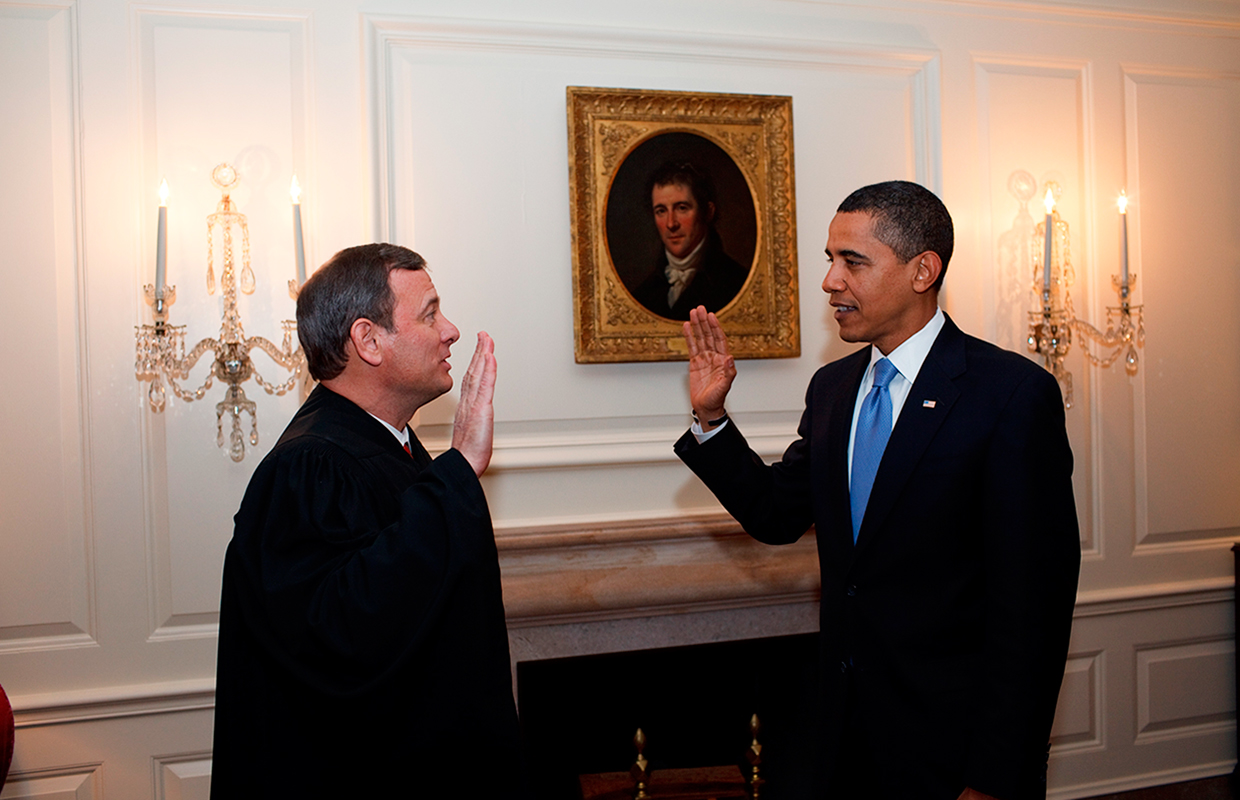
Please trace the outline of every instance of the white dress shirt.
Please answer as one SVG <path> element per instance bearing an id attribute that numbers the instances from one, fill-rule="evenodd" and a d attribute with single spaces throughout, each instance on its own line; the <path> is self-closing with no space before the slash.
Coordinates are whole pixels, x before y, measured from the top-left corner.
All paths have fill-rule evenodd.
<path id="1" fill-rule="evenodd" d="M 934 342 L 945 323 L 945 317 L 941 309 L 936 308 L 936 312 L 926 325 L 885 356 L 875 347 L 871 347 L 871 359 L 858 390 L 850 432 L 848 454 L 848 475 L 850 483 L 857 422 L 863 400 L 873 386 L 874 365 L 884 357 L 888 358 L 897 370 L 888 387 L 892 403 L 892 425 L 893 429 L 914 382 Z M 728 425 L 727 421 L 708 432 L 703 432 L 700 423 L 695 420 L 690 429 L 700 445 Z"/>
<path id="2" fill-rule="evenodd" d="M 850 484 L 857 424 L 863 401 L 873 386 L 874 368 L 878 361 L 885 357 L 896 367 L 897 373 L 888 385 L 892 408 L 891 424 L 893 430 L 904 404 L 926 358 L 945 322 L 943 312 L 937 308 L 934 316 L 918 331 L 885 356 L 875 347 L 871 347 L 871 359 L 858 390 L 850 431 L 848 454 L 848 473 Z"/>

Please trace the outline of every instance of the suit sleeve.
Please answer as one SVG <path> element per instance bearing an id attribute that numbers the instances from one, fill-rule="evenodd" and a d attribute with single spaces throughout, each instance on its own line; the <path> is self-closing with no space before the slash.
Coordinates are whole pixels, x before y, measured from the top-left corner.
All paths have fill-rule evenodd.
<path id="1" fill-rule="evenodd" d="M 699 444 L 691 432 L 686 432 L 675 445 L 675 452 L 706 485 L 730 514 L 757 540 L 770 544 L 785 544 L 795 542 L 808 530 L 813 520 L 813 500 L 810 488 L 810 444 L 813 427 L 813 416 L 808 402 L 798 429 L 798 439 L 790 445 L 779 462 L 769 466 L 751 449 L 733 421 L 706 442 Z"/>
<path id="2" fill-rule="evenodd" d="M 985 673 L 967 765 L 967 785 L 1005 800 L 1045 796 L 1045 772 L 1048 743 L 1069 641 L 1080 563 L 1079 532 L 1071 482 L 1072 456 L 1066 434 L 1063 403 L 1057 384 L 1049 374 L 1039 369 L 1019 385 L 1001 416 L 986 458 L 982 539 L 985 589 Z"/>

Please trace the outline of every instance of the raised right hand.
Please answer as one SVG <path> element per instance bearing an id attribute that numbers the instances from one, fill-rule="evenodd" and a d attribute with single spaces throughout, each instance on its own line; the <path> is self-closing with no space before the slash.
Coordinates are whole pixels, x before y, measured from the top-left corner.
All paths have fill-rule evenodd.
<path id="1" fill-rule="evenodd" d="M 452 446 L 464 456 L 479 478 L 488 467 L 492 454 L 494 417 L 493 400 L 497 369 L 493 341 L 487 333 L 479 332 L 476 350 L 461 384 L 461 397 L 456 412 L 453 429 Z"/>
<path id="2" fill-rule="evenodd" d="M 690 311 L 690 318 L 683 328 L 689 351 L 689 387 L 691 404 L 704 431 L 709 430 L 708 421 L 723 416 L 726 398 L 737 373 L 733 357 L 728 352 L 726 337 L 714 313 L 708 313 L 702 305 Z"/>

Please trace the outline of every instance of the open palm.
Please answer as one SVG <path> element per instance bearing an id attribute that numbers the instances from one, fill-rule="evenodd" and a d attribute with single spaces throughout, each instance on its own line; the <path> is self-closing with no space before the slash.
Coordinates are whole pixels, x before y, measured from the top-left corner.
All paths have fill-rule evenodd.
<path id="1" fill-rule="evenodd" d="M 690 311 L 690 320 L 684 324 L 684 333 L 688 346 L 690 358 L 689 369 L 689 388 L 692 407 L 702 423 L 723 416 L 726 398 L 737 373 L 733 357 L 728 352 L 726 337 L 715 315 L 707 312 L 704 307 L 700 306 Z"/>

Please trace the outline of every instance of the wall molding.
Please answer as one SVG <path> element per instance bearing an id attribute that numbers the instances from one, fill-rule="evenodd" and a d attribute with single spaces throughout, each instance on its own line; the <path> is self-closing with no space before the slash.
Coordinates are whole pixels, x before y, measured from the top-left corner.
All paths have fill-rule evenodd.
<path id="1" fill-rule="evenodd" d="M 0 6 L 0 22 L 8 19 L 37 20 L 46 24 L 47 61 L 43 64 L 48 92 L 46 107 L 49 141 L 47 182 L 50 189 L 50 226 L 55 232 L 52 252 L 46 254 L 55 282 L 54 296 L 49 298 L 48 329 L 23 331 L 50 346 L 48 363 L 54 367 L 59 394 L 44 400 L 54 441 L 60 445 L 57 451 L 42 451 L 43 458 L 59 465 L 59 483 L 54 500 L 65 548 L 63 561 L 66 616 L 55 620 L 28 618 L 21 624 L 0 628 L 0 653 L 8 654 L 93 646 L 98 624 L 94 527 L 90 369 L 90 359 L 82 219 L 82 170 L 81 67 L 77 2 L 32 5 Z M 47 613 L 47 609 L 26 608 L 22 611 L 34 614 Z"/>
<path id="2" fill-rule="evenodd" d="M 10 696 L 17 729 L 179 712 L 214 708 L 215 681 L 213 677 L 190 680 L 95 688 L 40 694 Z"/>
<path id="3" fill-rule="evenodd" d="M 1151 6 L 1150 10 L 1123 10 L 1100 2 L 1042 3 L 1023 0 L 902 0 L 896 0 L 888 6 L 930 13 L 1011 19 L 1026 21 L 1050 21 L 1082 27 L 1111 26 L 1126 24 L 1135 26 L 1180 27 L 1196 32 L 1206 29 L 1217 29 L 1223 34 L 1240 31 L 1240 17 L 1235 14 L 1219 14 L 1221 5 L 1193 0 L 1180 4 L 1175 13 Z M 834 0 L 798 0 L 805 3 L 824 4 Z"/>
<path id="4" fill-rule="evenodd" d="M 495 536 L 502 566 L 509 629 L 513 637 L 525 636 L 522 631 L 565 625 L 621 624 L 649 617 L 669 619 L 675 615 L 782 607 L 797 609 L 817 602 L 819 581 L 816 546 L 812 533 L 797 544 L 775 548 L 752 541 L 732 518 L 723 512 L 704 512 L 646 519 L 511 526 L 498 529 Z M 85 689 L 11 697 L 18 728 L 25 728 L 213 709 L 215 680 L 211 676 L 187 680 Z M 1227 577 L 1080 592 L 1076 607 L 1076 619 L 1234 602 L 1234 578 Z M 1092 737 L 1058 746 L 1056 753 L 1096 747 Z M 575 564 L 584 577 L 576 578 L 565 573 L 564 564 Z M 215 625 L 203 625 L 199 636 L 215 635 Z M 1132 786 L 1150 785 L 1148 776 L 1133 780 Z M 638 570 L 643 581 L 631 580 Z"/>
<path id="5" fill-rule="evenodd" d="M 398 108 L 401 51 L 435 49 L 496 51 L 537 55 L 680 61 L 746 66 L 847 70 L 906 76 L 909 81 L 913 150 L 917 180 L 941 192 L 940 53 L 931 49 L 869 47 L 801 39 L 698 34 L 627 28 L 502 21 L 362 14 L 372 169 L 369 197 L 376 241 L 390 241 L 399 233 L 402 206 L 410 203 L 394 187 L 412 185 L 407 166 L 393 149 L 393 142 L 404 141 L 396 129 L 411 118 Z"/>
<path id="6" fill-rule="evenodd" d="M 1126 184 L 1137 199 L 1129 225 L 1131 267 L 1139 275 L 1143 273 L 1145 248 L 1142 244 L 1143 213 L 1139 200 L 1142 189 L 1139 90 L 1141 86 L 1156 85 L 1188 87 L 1207 87 L 1240 82 L 1240 73 L 1175 66 L 1120 62 L 1122 89 Z M 1238 528 L 1217 528 L 1206 530 L 1150 531 L 1150 516 L 1149 419 L 1147 409 L 1147 376 L 1150 359 L 1146 357 L 1146 365 L 1133 380 L 1133 469 L 1135 512 L 1133 555 L 1161 554 L 1209 549 L 1230 538 L 1228 532 Z M 1135 301 L 1141 302 L 1145 289 L 1141 287 Z"/>
<path id="7" fill-rule="evenodd" d="M 155 186 L 164 174 L 159 167 L 159 122 L 156 72 L 157 30 L 168 29 L 217 32 L 224 38 L 231 32 L 278 34 L 288 41 L 288 72 L 287 99 L 292 123 L 290 165 L 307 192 L 313 197 L 315 175 L 305 169 L 313 152 L 312 141 L 313 72 L 311 14 L 275 13 L 136 5 L 128 8 L 135 82 L 134 129 L 142 133 L 135 162 L 141 165 L 142 186 Z M 213 636 L 218 626 L 218 611 L 209 607 L 185 608 L 189 603 L 179 597 L 173 575 L 176 543 L 197 532 L 173 530 L 170 507 L 168 426 L 173 404 L 182 402 L 169 395 L 167 408 L 157 415 L 146 406 L 144 385 L 137 413 L 141 415 L 142 481 L 147 568 L 147 605 L 149 642 L 196 639 Z M 143 194 L 142 220 L 156 220 L 156 201 L 150 192 Z M 305 219 L 307 261 L 313 262 L 313 217 Z M 198 275 L 183 273 L 180 282 L 187 288 L 197 289 Z M 136 308 L 143 322 L 148 320 L 148 313 L 140 304 Z M 206 416 L 210 399 L 198 401 Z M 203 372 L 206 357 L 196 366 L 195 375 Z M 312 216 L 317 205 L 313 203 L 302 211 Z M 260 391 L 254 397 L 272 401 L 271 396 Z"/>

